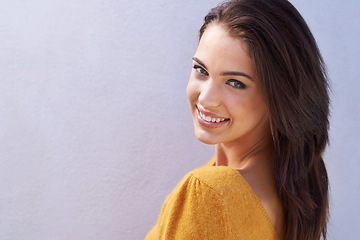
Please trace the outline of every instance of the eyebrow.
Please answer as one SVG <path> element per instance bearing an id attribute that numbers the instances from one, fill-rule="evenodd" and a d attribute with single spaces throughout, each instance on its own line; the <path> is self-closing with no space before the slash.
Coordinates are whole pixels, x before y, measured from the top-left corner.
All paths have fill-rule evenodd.
<path id="1" fill-rule="evenodd" d="M 240 76 L 245 77 L 253 81 L 253 78 L 248 75 L 247 74 L 243 72 L 233 71 L 228 71 L 220 73 L 221 76 L 226 76 L 230 75 L 234 76 L 234 75 L 236 76 Z M 199 64 L 206 69 L 207 69 L 206 65 L 199 59 L 195 57 L 193 57 L 192 60 L 193 60 Z"/>

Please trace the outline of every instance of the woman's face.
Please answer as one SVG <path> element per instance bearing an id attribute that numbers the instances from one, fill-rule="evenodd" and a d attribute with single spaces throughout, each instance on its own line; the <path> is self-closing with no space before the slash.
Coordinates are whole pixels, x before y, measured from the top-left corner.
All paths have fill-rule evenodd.
<path id="1" fill-rule="evenodd" d="M 263 138 L 269 131 L 268 111 L 257 86 L 254 80 L 254 67 L 251 59 L 248 54 L 246 44 L 241 40 L 231 37 L 225 29 L 218 24 L 213 23 L 207 27 L 199 43 L 198 48 L 193 58 L 193 67 L 187 89 L 187 94 L 193 118 L 196 137 L 201 141 L 208 144 L 231 143 L 245 143 L 250 144 Z"/>

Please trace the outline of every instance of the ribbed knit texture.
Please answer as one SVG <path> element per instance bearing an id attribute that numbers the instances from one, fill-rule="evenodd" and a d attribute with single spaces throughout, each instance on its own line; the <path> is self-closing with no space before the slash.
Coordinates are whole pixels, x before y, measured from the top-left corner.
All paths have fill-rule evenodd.
<path id="1" fill-rule="evenodd" d="M 164 204 L 157 223 L 144 239 L 149 240 L 170 240 L 175 239 L 188 240 L 205 240 L 209 239 L 220 240 L 225 240 L 229 239 L 238 240 L 279 240 L 277 234 L 262 204 L 246 181 L 237 170 L 227 167 L 215 166 L 215 157 L 205 166 L 195 170 L 187 174 L 167 198 Z"/>

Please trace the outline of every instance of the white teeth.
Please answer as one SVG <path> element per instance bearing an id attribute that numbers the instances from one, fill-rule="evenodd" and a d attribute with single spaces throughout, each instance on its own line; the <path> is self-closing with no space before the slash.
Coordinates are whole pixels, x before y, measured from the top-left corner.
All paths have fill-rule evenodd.
<path id="1" fill-rule="evenodd" d="M 203 113 L 199 112 L 200 115 L 202 119 L 203 119 L 208 122 L 215 122 L 217 123 L 225 121 L 225 119 L 223 118 L 212 118 L 209 116 L 204 115 Z"/>

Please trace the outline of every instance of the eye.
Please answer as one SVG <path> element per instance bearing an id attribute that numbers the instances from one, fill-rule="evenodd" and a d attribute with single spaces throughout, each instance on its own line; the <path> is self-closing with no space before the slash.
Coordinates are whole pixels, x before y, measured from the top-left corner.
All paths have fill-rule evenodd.
<path id="1" fill-rule="evenodd" d="M 208 75 L 207 71 L 202 67 L 197 65 L 194 65 L 193 68 L 199 73 L 203 75 Z"/>
<path id="2" fill-rule="evenodd" d="M 246 85 L 240 81 L 232 79 L 231 79 L 227 81 L 227 84 L 234 88 L 239 89 L 246 89 Z"/>

